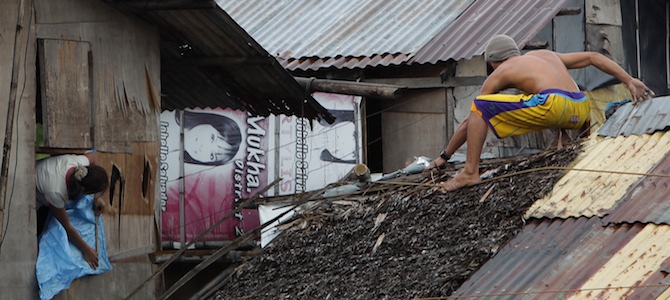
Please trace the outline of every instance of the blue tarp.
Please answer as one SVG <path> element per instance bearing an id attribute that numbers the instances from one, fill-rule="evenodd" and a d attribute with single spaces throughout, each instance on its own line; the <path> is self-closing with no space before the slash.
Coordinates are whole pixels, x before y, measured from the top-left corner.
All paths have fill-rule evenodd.
<path id="1" fill-rule="evenodd" d="M 57 219 L 50 217 L 39 241 L 39 253 L 36 265 L 36 273 L 41 299 L 51 299 L 61 291 L 68 288 L 75 279 L 88 275 L 101 274 L 113 268 L 107 257 L 102 218 L 98 219 L 98 253 L 99 265 L 97 269 L 92 269 L 84 259 L 81 251 L 73 244 L 68 241 L 67 234 L 64 228 Z M 93 195 L 87 195 L 76 201 L 69 201 L 66 205 L 66 209 L 70 222 L 79 232 L 85 242 L 95 249 L 95 217 L 92 209 Z"/>

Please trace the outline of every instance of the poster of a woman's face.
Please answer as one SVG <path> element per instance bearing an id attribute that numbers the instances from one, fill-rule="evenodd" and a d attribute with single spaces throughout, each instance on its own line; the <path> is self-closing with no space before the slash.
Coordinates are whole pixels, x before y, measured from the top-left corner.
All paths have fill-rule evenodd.
<path id="1" fill-rule="evenodd" d="M 235 121 L 225 116 L 217 114 L 204 112 L 183 111 L 184 145 L 184 162 L 187 163 L 205 165 L 220 165 L 228 163 L 237 154 L 242 139 L 240 129 Z M 180 118 L 179 114 L 175 114 L 176 123 L 180 125 Z"/>
<path id="2" fill-rule="evenodd" d="M 248 131 L 245 126 L 250 121 L 246 112 L 231 109 L 211 108 L 197 108 L 184 110 L 166 111 L 161 114 L 161 177 L 161 207 L 162 237 L 163 241 L 181 241 L 182 230 L 187 241 L 193 238 L 233 210 L 240 199 L 254 193 L 257 186 L 249 186 L 246 179 L 253 177 L 258 186 L 264 187 L 267 181 L 267 173 L 265 169 L 265 157 L 261 155 L 262 161 L 253 161 L 259 166 L 258 172 L 247 177 L 248 163 L 246 154 L 248 149 L 247 140 Z M 223 222 L 200 239 L 204 241 L 231 240 L 245 231 L 253 229 L 259 225 L 258 213 L 256 209 L 250 209 Z M 253 140 L 258 141 L 254 146 L 266 152 L 268 142 L 262 137 Z M 254 123 L 263 130 L 267 130 L 267 120 Z"/>

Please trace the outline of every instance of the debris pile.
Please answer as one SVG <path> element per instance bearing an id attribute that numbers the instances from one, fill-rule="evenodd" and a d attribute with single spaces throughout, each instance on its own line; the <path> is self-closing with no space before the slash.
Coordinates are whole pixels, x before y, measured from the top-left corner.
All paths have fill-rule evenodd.
<path id="1" fill-rule="evenodd" d="M 432 180 L 442 181 L 462 166 L 452 165 L 438 174 L 437 178 L 420 174 L 403 177 L 389 183 L 371 183 L 356 194 L 326 199 L 319 199 L 285 225 L 288 229 L 271 243 L 262 253 L 239 266 L 212 299 L 403 299 L 448 296 L 521 230 L 525 222 L 523 215 L 533 202 L 547 194 L 564 172 L 557 169 L 532 170 L 546 166 L 565 167 L 578 155 L 580 145 L 571 145 L 565 150 L 548 150 L 531 156 L 481 161 L 482 173 L 489 171 L 494 177 L 474 186 L 444 193 L 430 186 Z"/>

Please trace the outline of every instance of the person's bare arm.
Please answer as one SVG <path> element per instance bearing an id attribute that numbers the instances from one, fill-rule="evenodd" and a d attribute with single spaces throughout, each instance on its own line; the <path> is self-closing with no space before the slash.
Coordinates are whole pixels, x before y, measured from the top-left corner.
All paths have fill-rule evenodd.
<path id="1" fill-rule="evenodd" d="M 67 214 L 65 208 L 60 208 L 50 207 L 50 210 L 53 216 L 62 224 L 66 231 L 69 240 L 82 251 L 84 258 L 89 265 L 95 270 L 98 266 L 98 258 L 97 254 L 94 249 L 89 246 L 70 222 Z"/>
<path id="2" fill-rule="evenodd" d="M 89 160 L 89 164 L 91 165 L 95 165 L 97 158 L 97 151 L 88 151 L 83 155 Z"/>
<path id="3" fill-rule="evenodd" d="M 559 58 L 565 65 L 569 69 L 581 68 L 589 66 L 593 66 L 606 73 L 612 76 L 626 85 L 631 93 L 633 103 L 635 103 L 639 100 L 644 100 L 652 98 L 656 94 L 641 81 L 631 76 L 614 61 L 600 53 L 596 52 L 576 52 L 574 53 L 556 53 Z"/>
<path id="4" fill-rule="evenodd" d="M 484 82 L 480 91 L 480 95 L 494 94 L 506 88 L 510 85 L 510 78 L 514 76 L 513 71 L 509 69 L 508 65 L 501 65 L 492 72 L 487 78 Z"/>

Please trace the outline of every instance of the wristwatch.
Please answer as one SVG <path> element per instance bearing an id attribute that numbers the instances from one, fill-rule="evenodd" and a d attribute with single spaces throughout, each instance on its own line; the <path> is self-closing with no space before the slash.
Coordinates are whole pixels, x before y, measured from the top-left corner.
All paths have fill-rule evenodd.
<path id="1" fill-rule="evenodd" d="M 450 158 L 450 156 L 446 154 L 444 150 L 440 152 L 439 156 L 446 161 L 448 161 Z"/>

